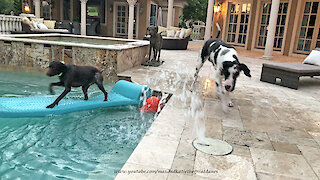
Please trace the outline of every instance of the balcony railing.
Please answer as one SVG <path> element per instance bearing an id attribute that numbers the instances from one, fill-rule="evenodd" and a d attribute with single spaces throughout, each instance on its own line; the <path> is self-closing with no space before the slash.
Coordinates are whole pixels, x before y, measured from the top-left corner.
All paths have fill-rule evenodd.
<path id="1" fill-rule="evenodd" d="M 21 23 L 22 17 L 20 16 L 16 16 L 6 15 L 0 14 L 0 34 L 11 34 L 11 32 L 22 31 L 22 27 Z"/>

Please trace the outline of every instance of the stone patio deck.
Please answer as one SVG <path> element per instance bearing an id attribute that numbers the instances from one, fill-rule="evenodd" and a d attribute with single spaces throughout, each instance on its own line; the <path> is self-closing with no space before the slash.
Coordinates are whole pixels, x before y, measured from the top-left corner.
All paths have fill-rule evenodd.
<path id="1" fill-rule="evenodd" d="M 146 85 L 153 89 L 173 93 L 172 97 L 132 154 L 116 178 L 121 179 L 187 179 L 260 179 L 264 180 L 285 179 L 319 179 L 320 175 L 320 78 L 301 78 L 299 90 L 295 90 L 259 81 L 263 60 L 240 55 L 240 61 L 248 65 L 251 70 L 252 79 L 241 74 L 237 82 L 236 90 L 230 96 L 235 104 L 234 108 L 228 108 L 228 112 L 224 112 L 220 101 L 215 97 L 214 81 L 209 81 L 213 85 L 204 91 L 203 86 L 205 79 L 213 79 L 213 68 L 211 64 L 206 62 L 201 71 L 197 90 L 203 100 L 203 108 L 205 116 L 206 137 L 210 137 L 225 140 L 233 146 L 234 150 L 230 155 L 222 156 L 214 156 L 208 155 L 194 149 L 191 142 L 197 137 L 193 131 L 193 120 L 190 115 L 190 93 L 184 90 L 190 87 L 199 51 L 191 50 L 183 51 L 162 51 L 162 59 L 166 62 L 158 68 L 140 66 L 125 72 L 120 75 L 132 77 L 133 82 Z M 187 82 L 185 87 L 183 82 Z"/>

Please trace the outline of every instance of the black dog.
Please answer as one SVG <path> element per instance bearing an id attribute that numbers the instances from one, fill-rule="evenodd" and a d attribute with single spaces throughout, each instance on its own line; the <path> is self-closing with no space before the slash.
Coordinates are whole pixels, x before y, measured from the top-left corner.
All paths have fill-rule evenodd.
<path id="1" fill-rule="evenodd" d="M 59 101 L 68 93 L 71 91 L 71 87 L 78 87 L 82 86 L 82 88 L 84 95 L 84 100 L 88 100 L 87 90 L 93 83 L 97 84 L 98 88 L 103 92 L 105 97 L 104 101 L 107 101 L 108 94 L 105 90 L 103 86 L 103 77 L 101 73 L 97 68 L 89 66 L 87 66 L 65 65 L 64 63 L 56 61 L 54 61 L 50 63 L 49 68 L 47 75 L 51 77 L 57 75 L 59 75 L 60 82 L 52 83 L 50 84 L 49 91 L 53 94 L 52 86 L 64 86 L 65 88 L 64 92 L 51 104 L 46 107 L 47 108 L 52 108 L 56 105 L 58 105 Z"/>
<path id="2" fill-rule="evenodd" d="M 163 41 L 161 34 L 162 33 L 158 33 L 158 26 L 151 26 L 147 28 L 147 34 L 151 35 L 150 36 L 150 44 L 149 55 L 148 59 L 150 62 L 151 56 L 151 50 L 153 50 L 154 56 L 154 60 L 160 61 L 160 54 Z M 157 56 L 158 54 L 158 58 Z"/>

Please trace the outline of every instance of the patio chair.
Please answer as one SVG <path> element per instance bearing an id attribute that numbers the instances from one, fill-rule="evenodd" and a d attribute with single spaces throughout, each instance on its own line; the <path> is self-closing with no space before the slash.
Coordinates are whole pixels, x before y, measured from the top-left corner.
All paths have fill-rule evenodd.
<path id="1" fill-rule="evenodd" d="M 67 29 L 69 33 L 72 33 L 73 26 L 72 25 L 70 22 L 56 22 L 55 25 L 55 29 Z"/>
<path id="2" fill-rule="evenodd" d="M 80 29 L 80 23 L 76 22 L 73 22 L 73 34 L 78 35 L 80 35 L 81 34 Z"/>
<path id="3" fill-rule="evenodd" d="M 276 84 L 276 79 L 280 79 L 281 80 L 280 85 L 286 87 L 294 89 L 298 89 L 299 82 L 299 78 L 303 76 L 308 76 L 312 77 L 316 76 L 320 76 L 320 66 L 316 65 L 309 64 L 293 63 L 264 63 L 262 69 L 262 71 L 260 81 Z M 318 56 L 319 52 L 316 52 L 316 55 L 313 55 L 313 59 L 320 60 L 320 56 Z M 316 51 L 319 51 L 320 49 L 316 49 Z"/>
<path id="4" fill-rule="evenodd" d="M 98 21 L 93 21 L 89 24 L 91 25 L 87 25 L 87 35 L 92 36 L 96 36 L 97 34 L 97 27 L 99 23 Z"/>

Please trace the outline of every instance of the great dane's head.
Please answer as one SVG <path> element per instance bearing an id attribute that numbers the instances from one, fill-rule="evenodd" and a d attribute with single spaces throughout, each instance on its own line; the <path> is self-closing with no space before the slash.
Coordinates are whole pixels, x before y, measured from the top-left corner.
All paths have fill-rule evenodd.
<path id="1" fill-rule="evenodd" d="M 237 55 L 233 54 L 231 59 L 226 61 L 222 62 L 222 66 L 221 75 L 224 76 L 225 82 L 224 84 L 226 91 L 232 92 L 235 88 L 237 78 L 238 78 L 241 71 L 243 71 L 246 76 L 251 77 L 250 71 L 248 67 L 244 64 L 243 63 L 239 63 Z"/>
<path id="2" fill-rule="evenodd" d="M 158 26 L 151 26 L 147 28 L 147 35 L 151 35 L 152 36 L 157 34 L 158 32 Z"/>

